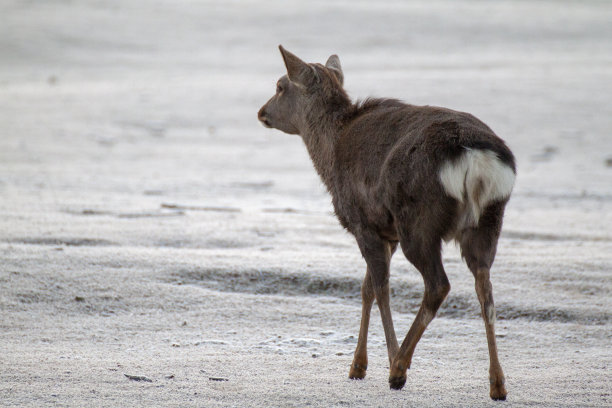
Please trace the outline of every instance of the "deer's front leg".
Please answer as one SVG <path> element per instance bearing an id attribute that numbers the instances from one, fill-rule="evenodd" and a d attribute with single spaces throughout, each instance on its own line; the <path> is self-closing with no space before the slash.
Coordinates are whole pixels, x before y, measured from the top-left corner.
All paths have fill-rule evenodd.
<path id="1" fill-rule="evenodd" d="M 368 363 L 367 354 L 367 340 L 371 309 L 375 297 L 373 292 L 369 269 L 368 269 L 361 287 L 362 303 L 362 311 L 360 328 L 358 341 L 353 360 L 349 373 L 349 378 L 354 379 L 362 379 L 365 377 Z"/>
<path id="2" fill-rule="evenodd" d="M 365 234 L 357 238 L 361 252 L 367 263 L 367 271 L 366 278 L 370 278 L 370 283 L 371 292 L 376 300 L 379 308 L 383 325 L 389 360 L 391 364 L 399 348 L 393 325 L 389 300 L 389 268 L 391 258 L 398 244 L 380 239 L 376 234 Z M 367 314 L 362 314 L 362 323 L 357 351 L 363 346 L 363 354 L 365 357 L 365 340 L 367 336 L 367 329 L 369 322 L 369 316 L 372 301 L 370 292 L 367 292 L 369 303 L 367 310 Z M 364 312 L 366 309 L 366 303 L 364 302 Z M 362 339 L 364 344 L 360 344 Z"/>

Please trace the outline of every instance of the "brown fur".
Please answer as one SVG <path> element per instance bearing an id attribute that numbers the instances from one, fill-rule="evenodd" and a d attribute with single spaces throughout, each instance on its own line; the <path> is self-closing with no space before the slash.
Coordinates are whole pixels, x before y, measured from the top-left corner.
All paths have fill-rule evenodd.
<path id="1" fill-rule="evenodd" d="M 488 271 L 493 263 L 507 197 L 488 203 L 477 224 L 466 228 L 459 225 L 461 206 L 457 199 L 447 194 L 437 174 L 443 163 L 456 160 L 468 149 L 492 151 L 500 161 L 515 172 L 514 157 L 503 141 L 485 124 L 470 114 L 437 107 L 409 105 L 394 99 L 368 99 L 360 103 L 353 104 L 342 87 L 343 75 L 338 56 L 332 55 L 325 65 L 305 63 L 280 46 L 288 74 L 279 79 L 277 93 L 259 110 L 258 117 L 266 126 L 302 136 L 315 168 L 331 194 L 336 215 L 342 225 L 354 235 L 367 265 L 367 271 L 362 290 L 363 308 L 359 340 L 349 375 L 353 378 L 364 378 L 367 365 L 366 345 L 370 309 L 375 297 L 382 316 L 391 368 L 389 381 L 392 388 L 403 388 L 414 350 L 422 334 L 451 289 L 441 261 L 441 239 L 453 236 L 460 244 L 462 254 L 476 279 L 476 286 L 485 321 L 490 354 L 491 398 L 505 400 L 504 377 L 498 361 L 492 322 L 486 318 L 493 303 Z M 423 302 L 412 326 L 400 347 L 396 339 L 389 306 L 389 263 L 398 243 L 406 257 L 422 274 L 425 285 Z M 479 180 L 474 194 L 479 200 L 483 186 Z"/>

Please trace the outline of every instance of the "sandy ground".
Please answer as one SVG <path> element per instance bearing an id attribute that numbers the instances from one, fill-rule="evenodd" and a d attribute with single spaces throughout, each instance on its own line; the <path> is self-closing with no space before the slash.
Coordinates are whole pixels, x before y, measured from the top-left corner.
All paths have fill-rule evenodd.
<path id="1" fill-rule="evenodd" d="M 5 0 L 0 5 L 0 406 L 233 406 L 237 407 L 296 406 L 612 406 L 612 5 L 608 2 L 479 2 L 354 2 L 156 1 L 88 2 Z M 441 105 L 474 113 L 505 138 L 518 157 L 519 174 L 492 276 L 498 313 L 498 341 L 509 393 L 506 403 L 489 401 L 486 340 L 471 276 L 453 244 L 445 247 L 444 260 L 453 290 L 418 346 L 406 387 L 398 393 L 387 388 L 388 366 L 380 318 L 373 313 L 368 376 L 362 382 L 347 379 L 358 330 L 363 262 L 354 243 L 332 217 L 330 203 L 299 138 L 266 129 L 256 122 L 256 111 L 274 91 L 276 79 L 284 73 L 278 43 L 309 61 L 324 61 L 331 53 L 339 53 L 351 97 L 394 96 L 416 104 Z M 393 305 L 398 336 L 405 336 L 423 292 L 419 274 L 398 254 L 392 266 Z M 130 380 L 126 375 L 146 377 L 143 381 Z"/>

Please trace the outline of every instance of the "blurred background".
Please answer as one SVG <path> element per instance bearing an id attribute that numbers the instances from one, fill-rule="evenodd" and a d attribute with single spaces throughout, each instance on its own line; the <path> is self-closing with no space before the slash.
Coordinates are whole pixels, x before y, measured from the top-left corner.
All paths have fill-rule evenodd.
<path id="1" fill-rule="evenodd" d="M 261 206 L 262 197 L 235 183 L 260 183 L 287 199 L 286 188 L 309 197 L 322 191 L 299 139 L 261 128 L 254 114 L 274 91 L 274 83 L 285 71 L 276 45 L 280 43 L 307 61 L 322 62 L 332 53 L 338 53 L 344 66 L 347 90 L 353 99 L 375 96 L 395 97 L 414 104 L 439 105 L 474 113 L 504 138 L 518 156 L 519 172 L 516 194 L 549 199 L 610 196 L 612 148 L 611 80 L 612 74 L 612 8 L 607 2 L 481 1 L 384 2 L 212 1 L 84 1 L 53 1 L 37 2 L 6 0 L 0 7 L 0 116 L 0 154 L 5 191 L 19 173 L 21 189 L 43 185 L 58 192 L 74 189 L 114 201 L 105 191 L 122 192 L 122 205 L 138 206 L 127 193 L 161 192 L 226 206 L 237 194 L 246 206 Z"/>

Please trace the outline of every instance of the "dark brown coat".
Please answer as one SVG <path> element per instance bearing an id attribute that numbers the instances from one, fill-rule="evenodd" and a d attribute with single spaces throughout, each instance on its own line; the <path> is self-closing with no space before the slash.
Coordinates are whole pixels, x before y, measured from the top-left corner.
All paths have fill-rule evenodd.
<path id="1" fill-rule="evenodd" d="M 366 346 L 370 312 L 373 300 L 377 300 L 382 317 L 391 368 L 389 381 L 392 388 L 403 388 L 416 344 L 448 293 L 450 286 L 441 261 L 441 243 L 444 238 L 458 240 L 463 255 L 476 280 L 476 290 L 480 301 L 489 344 L 491 393 L 492 399 L 505 399 L 504 376 L 498 360 L 494 332 L 495 315 L 489 274 L 494 258 L 505 206 L 510 196 L 516 172 L 514 156 L 502 140 L 485 124 L 470 114 L 437 107 L 409 105 L 394 99 L 368 99 L 361 103 L 353 104 L 342 87 L 344 75 L 337 56 L 332 55 L 325 64 L 307 64 L 280 46 L 288 74 L 278 80 L 276 94 L 259 110 L 258 117 L 263 124 L 302 137 L 315 167 L 331 195 L 336 215 L 343 226 L 354 235 L 367 265 L 367 271 L 362 287 L 363 312 L 359 339 L 349 377 L 364 378 L 367 364 Z M 422 304 L 413 324 L 400 347 L 395 336 L 389 305 L 389 262 L 398 244 L 407 258 L 424 277 L 425 292 Z"/>

